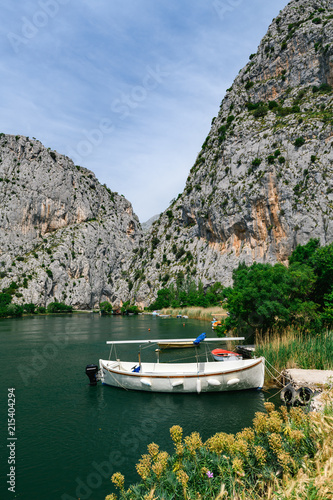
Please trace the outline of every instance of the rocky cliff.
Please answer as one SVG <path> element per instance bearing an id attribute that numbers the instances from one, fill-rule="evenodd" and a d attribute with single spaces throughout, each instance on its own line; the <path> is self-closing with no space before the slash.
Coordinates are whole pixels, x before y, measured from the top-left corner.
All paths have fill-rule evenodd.
<path id="1" fill-rule="evenodd" d="M 1 134 L 0 141 L 0 290 L 10 289 L 16 302 L 31 302 L 41 305 L 46 305 L 55 299 L 72 305 L 76 308 L 88 308 L 96 306 L 103 300 L 119 303 L 128 297 L 128 284 L 123 280 L 115 292 L 115 284 L 121 276 L 123 264 L 136 246 L 141 233 L 140 223 L 133 213 L 131 204 L 123 197 L 100 184 L 92 172 L 74 164 L 70 159 L 46 148 L 38 141 L 24 137 Z"/>
<path id="2" fill-rule="evenodd" d="M 189 174 L 184 191 L 153 225 L 142 246 L 136 249 L 125 270 L 133 298 L 138 302 L 147 303 L 155 297 L 158 289 L 171 283 L 180 270 L 205 284 L 219 281 L 228 286 L 231 282 L 232 269 L 241 261 L 251 264 L 255 260 L 261 262 L 285 262 L 297 243 L 304 244 L 312 237 L 320 238 L 322 244 L 333 242 L 333 118 L 332 114 L 333 96 L 333 0 L 292 0 L 271 24 L 256 53 L 251 55 L 248 64 L 242 69 L 224 98 L 217 116 L 212 121 L 212 127 Z"/>

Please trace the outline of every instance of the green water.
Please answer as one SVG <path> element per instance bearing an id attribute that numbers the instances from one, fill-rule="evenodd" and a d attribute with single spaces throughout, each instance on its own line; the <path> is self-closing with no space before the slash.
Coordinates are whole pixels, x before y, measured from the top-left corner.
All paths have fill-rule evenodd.
<path id="1" fill-rule="evenodd" d="M 134 467 L 149 442 L 155 441 L 163 449 L 172 452 L 168 429 L 176 423 L 183 427 L 185 435 L 198 430 L 204 439 L 216 432 L 236 432 L 251 424 L 255 411 L 262 411 L 264 399 L 272 394 L 254 391 L 201 394 L 164 394 L 126 391 L 106 386 L 89 387 L 84 367 L 110 355 L 106 340 L 121 340 L 139 338 L 193 338 L 205 331 L 211 336 L 210 323 L 190 320 L 162 319 L 150 316 L 128 317 L 100 317 L 95 314 L 79 314 L 68 316 L 30 317 L 0 321 L 1 353 L 1 420 L 0 433 L 1 453 L 0 460 L 1 474 L 0 499 L 41 500 L 104 499 L 105 495 L 113 491 L 109 476 L 118 470 L 125 474 L 128 484 L 139 480 Z M 7 440 L 7 390 L 10 386 L 16 389 L 16 493 L 9 492 L 6 475 L 9 471 Z M 121 358 L 136 362 L 138 346 L 122 346 L 118 353 Z M 165 360 L 179 359 L 189 355 L 188 350 L 176 350 L 163 354 Z M 154 350 L 150 348 L 142 352 L 142 360 L 154 360 Z M 200 352 L 205 353 L 202 345 Z"/>

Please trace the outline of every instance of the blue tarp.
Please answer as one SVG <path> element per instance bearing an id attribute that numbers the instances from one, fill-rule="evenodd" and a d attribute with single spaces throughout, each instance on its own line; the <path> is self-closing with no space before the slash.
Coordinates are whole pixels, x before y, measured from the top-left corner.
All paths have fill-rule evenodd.
<path id="1" fill-rule="evenodd" d="M 194 345 L 197 345 L 206 338 L 206 333 L 203 333 L 197 337 L 193 342 Z"/>
<path id="2" fill-rule="evenodd" d="M 140 372 L 140 366 L 136 366 L 138 367 L 133 367 L 132 370 L 132 372 L 136 372 L 136 373 Z"/>

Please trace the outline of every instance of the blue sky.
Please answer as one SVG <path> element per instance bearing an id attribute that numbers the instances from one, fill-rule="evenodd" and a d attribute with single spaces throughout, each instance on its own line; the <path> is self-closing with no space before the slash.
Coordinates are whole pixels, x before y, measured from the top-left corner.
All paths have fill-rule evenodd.
<path id="1" fill-rule="evenodd" d="M 2 5 L 0 26 L 1 132 L 38 138 L 45 146 L 72 157 L 74 163 L 92 169 L 100 181 L 129 199 L 142 222 L 167 208 L 169 202 L 183 190 L 188 173 L 209 131 L 212 118 L 216 115 L 226 90 L 257 47 L 272 20 L 286 4 L 287 0 L 32 0 L 5 0 Z"/>

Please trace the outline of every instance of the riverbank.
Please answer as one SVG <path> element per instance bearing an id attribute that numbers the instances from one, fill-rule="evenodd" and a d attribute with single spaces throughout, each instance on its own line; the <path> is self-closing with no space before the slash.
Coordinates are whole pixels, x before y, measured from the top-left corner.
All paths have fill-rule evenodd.
<path id="1" fill-rule="evenodd" d="M 169 315 L 172 317 L 177 317 L 177 315 L 186 316 L 191 319 L 194 319 L 206 321 L 212 321 L 213 318 L 220 319 L 227 317 L 227 311 L 221 307 L 217 306 L 216 306 L 206 308 L 202 307 L 196 307 L 174 308 L 165 308 L 161 310 L 161 314 Z"/>

